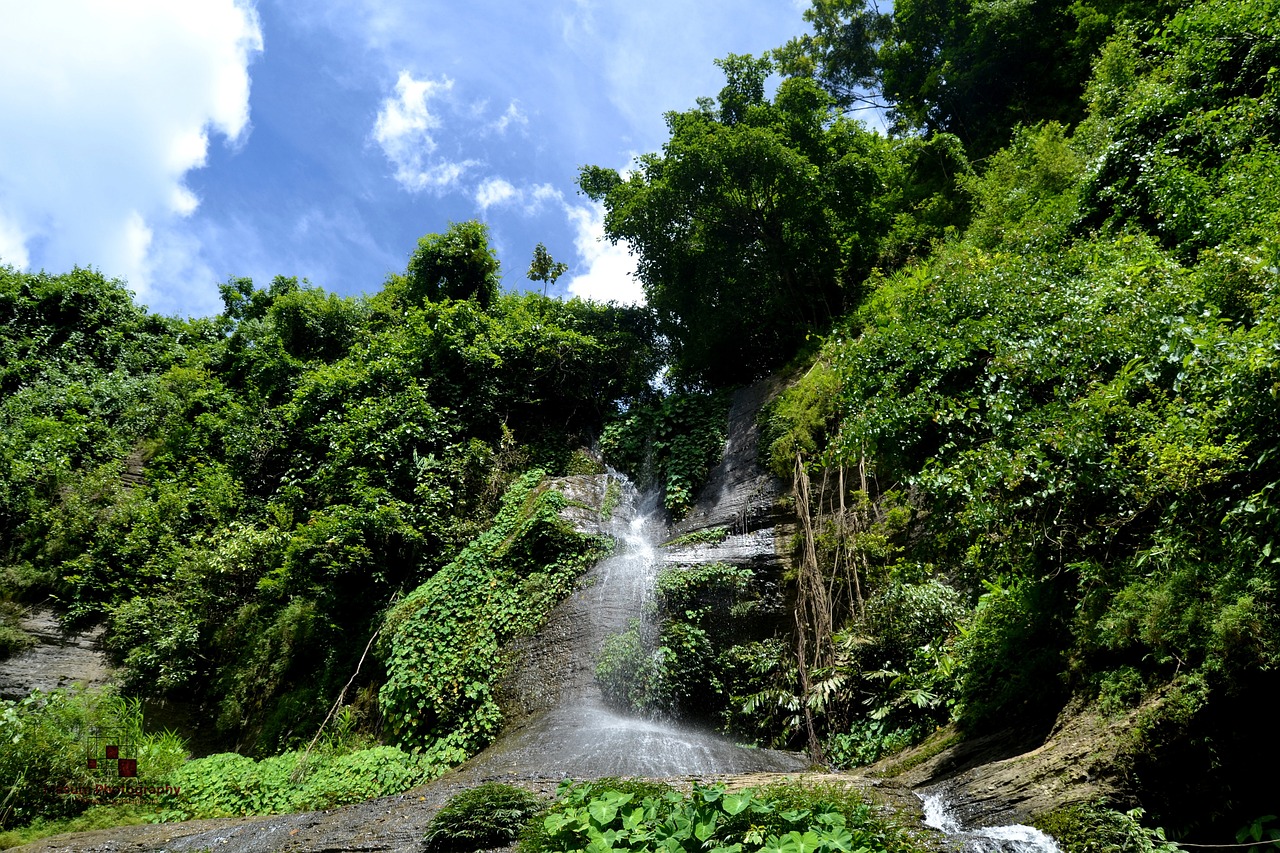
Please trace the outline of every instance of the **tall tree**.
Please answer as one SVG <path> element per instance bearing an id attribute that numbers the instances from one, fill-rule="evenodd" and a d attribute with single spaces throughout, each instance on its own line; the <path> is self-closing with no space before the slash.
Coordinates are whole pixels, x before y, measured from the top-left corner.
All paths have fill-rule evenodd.
<path id="1" fill-rule="evenodd" d="M 625 181 L 615 170 L 586 166 L 579 175 L 582 191 L 606 206 L 605 232 L 612 241 L 626 240 L 638 257 L 638 271 L 648 300 L 673 348 L 677 369 L 687 378 L 713 384 L 742 381 L 770 369 L 789 357 L 807 330 L 822 327 L 851 304 L 889 222 L 879 203 L 885 166 L 891 151 L 886 140 L 833 113 L 831 98 L 809 79 L 785 80 L 772 102 L 765 97 L 765 81 L 773 67 L 769 59 L 733 55 L 719 62 L 727 80 L 717 99 L 701 99 L 696 109 L 666 115 L 671 135 L 661 154 L 643 155 Z"/>
<path id="2" fill-rule="evenodd" d="M 886 106 L 898 129 L 952 133 L 961 139 L 972 156 L 986 157 L 1005 143 L 1016 125 L 1055 120 L 1071 125 L 1083 117 L 1082 95 L 1095 52 L 1120 21 L 1147 22 L 1160 20 L 1183 2 L 1168 0 L 895 0 L 892 13 L 881 12 L 876 0 L 815 0 L 805 14 L 815 31 L 795 39 L 775 52 L 784 73 L 814 78 L 846 109 L 868 104 Z"/>
<path id="3" fill-rule="evenodd" d="M 791 76 L 802 76 L 814 78 L 844 109 L 881 108 L 885 106 L 881 93 L 878 49 L 891 32 L 893 21 L 892 14 L 881 12 L 871 0 L 812 0 L 812 6 L 804 12 L 804 19 L 813 26 L 813 32 L 794 38 L 772 53 L 781 72 Z"/>
<path id="4" fill-rule="evenodd" d="M 444 234 L 428 234 L 421 238 L 409 261 L 406 276 L 407 293 L 413 301 L 439 301 L 443 299 L 471 299 L 486 309 L 494 302 L 500 290 L 497 257 L 490 247 L 488 227 L 475 219 L 460 223 L 452 223 Z"/>

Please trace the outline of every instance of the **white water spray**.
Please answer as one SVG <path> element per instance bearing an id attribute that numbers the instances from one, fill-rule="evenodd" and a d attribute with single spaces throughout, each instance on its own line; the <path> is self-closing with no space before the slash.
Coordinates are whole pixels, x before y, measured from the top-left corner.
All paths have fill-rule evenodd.
<path id="1" fill-rule="evenodd" d="M 662 561 L 660 543 L 665 530 L 656 511 L 646 512 L 646 504 L 624 477 L 610 473 L 622 485 L 622 499 L 610 531 L 617 543 L 615 552 L 584 575 L 578 592 L 557 611 L 555 632 L 567 648 L 562 670 L 553 673 L 559 686 L 555 703 L 523 728 L 506 736 L 478 759 L 493 772 L 527 776 L 589 778 L 618 775 L 662 776 L 799 770 L 805 765 L 800 757 L 771 750 L 743 748 L 714 732 L 619 712 L 605 703 L 595 679 L 595 666 L 601 648 L 608 636 L 627 629 L 632 621 L 642 619 L 646 600 L 651 596 Z"/>
<path id="2" fill-rule="evenodd" d="M 961 850 L 973 853 L 1061 853 L 1061 849 L 1052 837 L 1032 827 L 1020 824 L 964 830 L 942 793 L 936 791 L 920 795 L 926 824 L 962 842 Z"/>

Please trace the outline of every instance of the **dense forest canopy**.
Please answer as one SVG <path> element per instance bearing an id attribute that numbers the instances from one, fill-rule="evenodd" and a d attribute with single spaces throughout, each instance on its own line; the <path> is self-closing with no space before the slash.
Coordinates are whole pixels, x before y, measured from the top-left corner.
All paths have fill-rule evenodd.
<path id="1" fill-rule="evenodd" d="M 61 276 L 3 271 L 4 363 L 2 537 L 7 595 L 34 601 L 48 596 L 75 619 L 109 618 L 108 641 L 126 667 L 128 683 L 139 690 L 211 703 L 219 732 L 243 744 L 284 736 L 278 727 L 308 719 L 348 674 L 391 595 L 410 590 L 441 566 L 486 523 L 508 482 L 535 462 L 562 468 L 617 407 L 644 400 L 660 359 L 650 321 L 641 310 L 517 295 L 423 301 L 411 285 L 423 258 L 447 239 L 432 234 L 414 254 L 408 278 L 395 277 L 371 300 L 343 299 L 292 279 L 278 278 L 264 290 L 241 278 L 223 286 L 226 311 L 216 319 L 189 321 L 162 319 L 135 307 L 123 285 L 82 269 Z M 120 475 L 131 459 L 146 481 L 129 486 Z M 455 226 L 468 239 L 483 226 Z"/>
<path id="2" fill-rule="evenodd" d="M 669 141 L 627 171 L 582 167 L 580 189 L 604 205 L 606 236 L 633 250 L 649 305 L 639 309 L 500 292 L 485 225 L 460 222 L 422 238 L 405 268 L 369 298 L 343 299 L 292 278 L 224 283 L 222 315 L 186 321 L 138 309 L 124 284 L 80 268 L 57 276 L 0 268 L 0 584 L 6 602 L 53 602 L 75 623 L 101 622 L 129 694 L 185 702 L 204 711 L 220 744 L 263 756 L 300 745 L 371 649 L 373 657 L 346 698 L 353 725 L 442 767 L 480 749 L 502 725 L 489 678 L 509 637 L 532 628 L 605 544 L 564 530 L 542 476 L 597 470 L 586 446 L 663 488 L 671 512 L 686 510 L 723 436 L 725 389 L 780 370 L 788 386 L 764 412 L 762 461 L 793 488 L 784 508 L 799 526 L 786 587 L 799 615 L 795 630 L 732 644 L 726 625 L 763 604 L 758 578 L 728 566 L 660 580 L 661 644 L 656 657 L 625 632 L 607 646 L 601 679 L 619 703 L 675 715 L 696 710 L 743 739 L 801 748 L 838 766 L 866 763 L 953 723 L 970 735 L 1017 723 L 1041 725 L 1068 706 L 1133 721 L 1116 761 L 1128 799 L 1173 831 L 1221 839 L 1274 805 L 1247 769 L 1279 759 L 1269 713 L 1280 655 L 1277 486 L 1280 472 L 1280 1 L 1138 3 L 1127 0 L 898 0 L 891 11 L 859 0 L 813 0 L 810 34 L 764 57 L 726 56 L 722 91 L 668 117 Z M 895 132 L 881 135 L 855 119 L 867 102 L 886 106 Z M 564 270 L 538 248 L 529 278 L 547 283 Z M 0 638 L 12 649 L 24 642 L 8 609 Z M 482 638 L 458 653 L 449 638 Z"/>

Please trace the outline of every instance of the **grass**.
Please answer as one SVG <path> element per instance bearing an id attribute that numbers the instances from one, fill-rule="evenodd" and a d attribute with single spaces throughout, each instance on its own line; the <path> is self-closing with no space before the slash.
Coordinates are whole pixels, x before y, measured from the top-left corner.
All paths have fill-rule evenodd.
<path id="1" fill-rule="evenodd" d="M 884 778 L 893 778 L 912 769 L 939 754 L 962 740 L 960 733 L 952 732 L 948 734 L 938 733 L 918 747 L 910 751 L 899 761 L 890 762 L 885 769 L 877 774 Z"/>
<path id="2" fill-rule="evenodd" d="M 82 832 L 151 823 L 154 815 L 154 808 L 140 805 L 121 805 L 117 806 L 94 806 L 74 817 L 55 820 L 38 820 L 26 826 L 0 832 L 0 849 L 7 849 L 32 843 L 41 839 L 66 833 Z"/>

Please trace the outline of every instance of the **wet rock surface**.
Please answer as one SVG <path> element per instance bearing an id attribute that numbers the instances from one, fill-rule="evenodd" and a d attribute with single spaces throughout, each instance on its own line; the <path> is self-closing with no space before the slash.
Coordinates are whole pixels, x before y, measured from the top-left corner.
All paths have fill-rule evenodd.
<path id="1" fill-rule="evenodd" d="M 892 774 L 897 783 L 924 793 L 942 792 L 952 804 L 957 819 L 968 828 L 1027 823 L 1038 816 L 1068 805 L 1101 799 L 1124 799 L 1124 779 L 1116 760 L 1126 733 L 1133 729 L 1135 712 L 1106 718 L 1095 712 L 1068 707 L 1051 725 L 998 732 L 960 740 L 954 730 L 945 730 L 921 746 L 883 761 L 869 769 L 872 774 Z M 944 744 L 949 737 L 958 741 L 932 754 L 940 740 Z M 896 769 L 910 764 L 904 772 Z"/>
<path id="2" fill-rule="evenodd" d="M 610 535 L 613 530 L 615 517 L 621 512 L 627 511 L 628 507 L 623 501 L 622 477 L 615 473 L 575 475 L 552 479 L 551 486 L 566 496 L 567 504 L 561 511 L 561 516 L 580 532 L 589 535 Z M 635 501 L 633 488 L 628 500 Z"/>
<path id="3" fill-rule="evenodd" d="M 77 632 L 66 631 L 53 609 L 37 607 L 30 610 L 21 621 L 22 629 L 36 638 L 36 644 L 0 662 L 0 699 L 20 699 L 37 689 L 46 692 L 75 685 L 94 687 L 104 685 L 111 679 L 112 671 L 99 642 L 104 629 L 100 626 Z"/>
<path id="4" fill-rule="evenodd" d="M 483 775 L 521 779 L 595 778 L 614 775 L 658 777 L 688 774 L 797 771 L 806 765 L 799 755 L 769 750 L 743 748 L 712 731 L 620 713 L 606 703 L 595 680 L 595 665 L 606 639 L 640 617 L 664 558 L 659 543 L 668 533 L 654 504 L 647 505 L 627 482 L 615 486 L 616 510 L 611 514 L 609 532 L 617 543 L 615 553 L 587 572 L 575 593 L 555 610 L 542 630 L 516 647 L 510 675 L 502 693 L 507 727 L 499 741 L 468 763 Z M 579 503 L 587 505 L 590 531 L 605 512 L 590 500 L 607 492 L 608 482 L 596 477 L 559 479 L 557 489 L 568 481 Z"/>
<path id="5" fill-rule="evenodd" d="M 736 537 L 767 530 L 771 539 L 776 527 L 789 523 L 790 519 L 779 508 L 778 499 L 784 492 L 783 484 L 759 464 L 760 429 L 758 419 L 762 408 L 784 388 L 786 382 L 778 377 L 771 377 L 734 392 L 730 407 L 726 447 L 721 461 L 709 472 L 707 481 L 686 517 L 673 526 L 672 538 L 695 531 L 723 527 L 730 535 L 726 542 L 726 562 L 738 561 L 727 550 L 741 546 Z M 705 548 L 702 552 L 706 561 L 714 561 L 714 548 Z"/>

